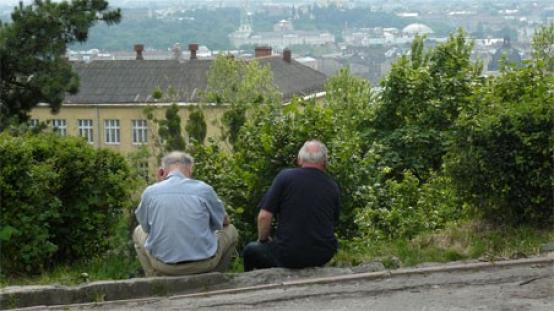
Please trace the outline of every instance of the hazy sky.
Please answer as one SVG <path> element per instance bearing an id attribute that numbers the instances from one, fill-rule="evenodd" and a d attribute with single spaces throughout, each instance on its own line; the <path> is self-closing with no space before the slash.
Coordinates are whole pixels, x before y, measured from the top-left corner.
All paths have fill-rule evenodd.
<path id="1" fill-rule="evenodd" d="M 190 2 L 194 3 L 203 2 L 199 0 L 108 0 L 112 5 L 119 6 L 126 4 L 152 3 L 169 2 L 185 3 Z M 465 2 L 471 3 L 478 2 L 497 2 L 516 3 L 519 1 L 517 0 L 454 0 L 447 0 L 445 1 L 458 2 L 456 3 Z M 0 5 L 15 5 L 21 0 L 0 0 Z M 399 0 L 402 2 L 442 2 L 446 0 Z M 208 2 L 236 2 L 242 0 L 211 0 Z M 379 2 L 384 0 L 358 0 L 356 1 L 369 2 Z M 256 2 L 271 2 L 266 0 L 249 0 L 251 3 Z M 315 2 L 318 0 L 304 0 L 300 2 Z M 535 0 L 536 2 L 543 3 L 549 0 Z M 29 3 L 34 0 L 23 0 L 24 3 Z M 51 0 L 57 2 L 62 0 Z M 532 0 L 527 0 L 522 2 L 528 2 Z M 274 2 L 284 2 L 283 0 Z M 295 2 L 291 0 L 287 2 Z"/>

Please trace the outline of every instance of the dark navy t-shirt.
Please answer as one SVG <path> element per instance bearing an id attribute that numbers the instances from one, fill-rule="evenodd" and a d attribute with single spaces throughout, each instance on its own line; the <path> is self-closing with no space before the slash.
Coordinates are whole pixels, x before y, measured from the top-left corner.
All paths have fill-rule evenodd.
<path id="1" fill-rule="evenodd" d="M 337 250 L 337 243 L 333 231 L 335 222 L 338 221 L 340 204 L 339 199 L 339 189 L 336 183 L 323 171 L 313 168 L 296 168 L 282 170 L 275 178 L 271 187 L 260 203 L 260 207 L 272 213 L 277 219 L 277 228 L 274 242 L 271 245 L 280 261 L 285 267 L 298 268 L 313 266 L 320 266 L 328 262 Z"/>

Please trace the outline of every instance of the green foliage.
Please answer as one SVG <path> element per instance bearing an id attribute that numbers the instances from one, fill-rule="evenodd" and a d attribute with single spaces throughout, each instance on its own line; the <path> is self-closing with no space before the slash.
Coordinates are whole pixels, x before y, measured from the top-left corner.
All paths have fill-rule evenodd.
<path id="1" fill-rule="evenodd" d="M 342 211 L 339 229 L 343 235 L 353 234 L 353 209 L 361 203 L 352 195 L 359 185 L 366 183 L 369 177 L 371 157 L 366 157 L 364 150 L 367 146 L 364 138 L 356 131 L 365 127 L 366 122 L 365 115 L 369 114 L 372 97 L 369 84 L 364 80 L 350 76 L 347 70 L 331 79 L 328 85 L 329 105 L 321 105 L 312 100 L 306 102 L 295 98 L 288 106 L 276 105 L 252 105 L 247 112 L 250 117 L 240 130 L 232 152 L 221 150 L 215 145 L 209 145 L 196 150 L 195 156 L 197 160 L 195 174 L 198 178 L 209 182 L 223 199 L 240 231 L 247 237 L 254 238 L 255 232 L 254 220 L 258 211 L 257 206 L 262 196 L 268 189 L 273 179 L 281 169 L 294 166 L 298 150 L 307 139 L 318 139 L 326 143 L 330 150 L 330 162 L 329 171 L 342 187 Z"/>
<path id="2" fill-rule="evenodd" d="M 188 134 L 190 139 L 203 145 L 207 132 L 207 126 L 204 115 L 203 111 L 198 106 L 194 106 L 189 109 L 189 118 L 186 125 L 185 129 Z"/>
<path id="3" fill-rule="evenodd" d="M 387 179 L 383 183 L 377 182 L 371 186 L 362 186 L 358 194 L 363 197 L 366 204 L 357 211 L 355 220 L 362 238 L 370 241 L 381 240 L 410 239 L 422 232 L 436 230 L 444 227 L 448 221 L 459 218 L 461 210 L 461 203 L 457 198 L 448 179 L 442 176 L 433 176 L 428 183 L 422 184 L 411 172 L 405 171 L 401 182 L 393 179 Z M 386 175 L 390 170 L 386 169 L 382 172 Z"/>
<path id="4" fill-rule="evenodd" d="M 448 134 L 460 111 L 471 103 L 469 97 L 473 91 L 473 86 L 479 82 L 480 64 L 473 64 L 470 60 L 472 44 L 466 41 L 464 32 L 460 31 L 449 37 L 448 41 L 425 52 L 424 37 L 416 37 L 412 45 L 411 54 L 403 56 L 393 65 L 390 73 L 382 83 L 383 90 L 382 100 L 378 102 L 372 126 L 376 131 L 377 141 L 383 151 L 382 166 L 392 167 L 395 178 L 400 178 L 402 171 L 407 169 L 423 180 L 427 178 L 430 172 L 439 170 L 442 162 L 441 158 L 445 151 Z"/>
<path id="5" fill-rule="evenodd" d="M 73 72 L 71 66 L 64 58 L 68 45 L 75 42 L 83 42 L 87 39 L 89 29 L 100 20 L 109 24 L 118 23 L 121 17 L 120 10 L 108 10 L 108 2 L 103 0 L 85 0 L 68 2 L 64 1 L 59 3 L 49 1 L 35 0 L 31 5 L 25 5 L 21 2 L 15 9 L 11 17 L 11 23 L 7 24 L 0 23 L 0 70 L 2 77 L 0 81 L 0 129 L 6 128 L 9 119 L 21 124 L 28 119 L 27 113 L 39 103 L 48 103 L 54 112 L 59 109 L 66 93 L 77 93 L 79 82 L 77 74 Z"/>
<path id="6" fill-rule="evenodd" d="M 472 205 L 502 208 L 503 203 L 518 204 L 517 215 L 533 214 L 533 219 L 551 215 L 544 212 L 552 203 L 545 195 L 552 186 L 550 154 L 552 145 L 551 124 L 542 121 L 552 119 L 551 78 L 537 60 L 536 69 L 517 69 L 506 66 L 504 77 L 496 80 L 480 78 L 481 64 L 470 61 L 472 44 L 466 41 L 464 32 L 459 31 L 446 42 L 426 51 L 420 36 L 414 41 L 411 54 L 403 57 L 396 63 L 383 83 L 384 92 L 374 95 L 368 82 L 351 76 L 345 69 L 327 81 L 325 103 L 295 99 L 288 105 L 242 105 L 240 113 L 244 124 L 238 128 L 232 151 L 220 150 L 214 143 L 197 150 L 200 161 L 196 175 L 213 185 L 228 206 L 241 231 L 248 237 L 255 237 L 253 222 L 258 211 L 256 207 L 275 175 L 283 168 L 293 166 L 298 149 L 307 139 L 320 139 L 330 148 L 329 174 L 340 184 L 342 208 L 337 232 L 344 238 L 358 237 L 365 241 L 410 239 L 422 233 L 440 230 L 448 223 L 462 218 Z M 236 96 L 239 85 L 230 81 L 221 83 L 221 95 L 226 91 Z M 526 198 L 528 192 L 535 204 L 544 207 L 539 213 Z M 477 137 L 475 133 L 485 127 L 489 136 Z M 445 175 L 443 158 L 446 154 L 449 173 Z M 446 257 L 461 258 L 459 252 L 451 251 Z M 509 189 L 520 196 L 504 195 L 503 189 Z M 230 65 L 222 68 L 233 74 L 237 71 Z M 517 182 L 507 188 L 505 183 L 517 177 Z M 491 121 L 497 118 L 511 121 L 498 124 Z M 496 141 L 495 133 L 502 133 L 502 140 Z M 490 171 L 479 169 L 486 164 Z M 514 171 L 512 163 L 517 163 L 518 169 Z M 503 116 L 518 116 L 514 120 Z M 495 163 L 498 158 L 505 164 Z"/>
<path id="7" fill-rule="evenodd" d="M 0 287 L 6 286 L 37 284 L 52 284 L 75 285 L 87 282 L 103 280 L 126 279 L 139 276 L 137 272 L 140 271 L 140 264 L 136 257 L 136 252 L 131 237 L 131 232 L 129 225 L 134 217 L 134 213 L 130 210 L 126 210 L 117 220 L 113 234 L 108 239 L 109 248 L 102 254 L 84 258 L 73 263 L 63 264 L 57 264 L 50 270 L 44 271 L 40 274 L 0 278 Z"/>
<path id="8" fill-rule="evenodd" d="M 107 238 L 112 234 L 119 215 L 130 203 L 126 200 L 131 192 L 128 167 L 123 157 L 108 150 L 96 150 L 79 138 L 65 138 L 52 134 L 14 136 L 3 132 L 0 136 L 0 162 L 2 162 L 0 178 L 0 216 L 2 248 L 0 259 L 3 274 L 36 273 L 55 264 L 71 262 L 78 259 L 96 255 L 104 251 L 108 245 Z"/>
<path id="9" fill-rule="evenodd" d="M 159 128 L 158 132 L 160 137 L 163 142 L 163 152 L 168 152 L 176 150 L 185 150 L 186 146 L 186 143 L 182 134 L 181 133 L 181 119 L 178 113 L 180 108 L 174 103 L 165 111 L 165 119 L 159 121 Z"/>
<path id="10" fill-rule="evenodd" d="M 539 28 L 533 37 L 532 43 L 533 51 L 533 55 L 534 59 L 543 62 L 544 66 L 544 69 L 552 74 L 554 73 L 554 22 L 552 22 L 548 25 L 546 25 Z"/>
<path id="11" fill-rule="evenodd" d="M 536 256 L 540 254 L 542 245 L 554 240 L 554 232 L 549 229 L 540 229 L 530 226 L 504 227 L 493 227 L 478 221 L 448 223 L 444 229 L 433 232 L 422 232 L 410 240 L 403 238 L 392 240 L 374 240 L 360 239 L 339 241 L 340 245 L 338 254 L 333 258 L 331 265 L 341 266 L 346 265 L 357 265 L 365 262 L 380 261 L 387 267 L 392 268 L 411 266 L 427 262 L 444 262 L 469 258 L 494 261 L 509 258 L 518 258 L 523 254 L 527 256 Z"/>
<path id="12" fill-rule="evenodd" d="M 546 74 L 542 69 L 542 61 L 520 69 L 507 68 L 497 80 L 491 80 L 489 84 L 475 94 L 474 100 L 478 109 L 469 110 L 459 121 L 447 159 L 447 171 L 451 175 L 456 187 L 465 200 L 473 205 L 477 211 L 489 220 L 500 223 L 549 223 L 553 221 L 553 204 L 552 189 L 554 182 L 552 159 L 554 152 L 554 139 L 552 133 L 554 126 L 554 100 L 551 93 L 554 80 L 552 74 Z"/>
<path id="13" fill-rule="evenodd" d="M 269 66 L 261 66 L 255 60 L 246 62 L 241 60 L 236 60 L 232 57 L 223 55 L 219 55 L 211 65 L 208 75 L 207 89 L 203 96 L 203 101 L 211 103 L 228 105 L 229 108 L 225 111 L 222 121 L 223 125 L 222 131 L 224 140 L 228 140 L 232 144 L 236 143 L 239 131 L 246 121 L 246 111 L 256 105 L 271 105 L 280 103 L 281 97 L 273 83 L 271 71 Z"/>
<path id="14" fill-rule="evenodd" d="M 164 50 L 178 42 L 185 43 L 195 42 L 204 45 L 214 50 L 226 50 L 231 48 L 228 35 L 238 28 L 240 17 L 240 9 L 236 7 L 225 7 L 211 8 L 198 6 L 192 9 L 182 12 L 178 9 L 173 15 L 167 16 L 162 19 L 154 17 L 152 18 L 145 16 L 145 8 L 139 8 L 135 9 L 126 7 L 122 10 L 125 17 L 118 25 L 110 27 L 99 25 L 91 30 L 89 38 L 85 44 L 72 46 L 72 49 L 81 49 L 85 50 L 95 48 L 110 51 L 119 51 L 130 50 L 139 38 L 149 48 Z"/>

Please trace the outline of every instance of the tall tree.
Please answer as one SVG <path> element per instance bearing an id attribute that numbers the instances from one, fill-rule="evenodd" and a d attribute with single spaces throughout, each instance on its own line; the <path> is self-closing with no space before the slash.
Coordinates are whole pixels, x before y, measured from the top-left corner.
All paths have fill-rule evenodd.
<path id="1" fill-rule="evenodd" d="M 466 34 L 461 30 L 451 35 L 447 41 L 429 49 L 424 46 L 424 37 L 416 37 L 412 44 L 411 55 L 404 55 L 393 65 L 390 72 L 382 84 L 383 90 L 380 101 L 377 105 L 373 122 L 379 144 L 388 152 L 383 158 L 383 165 L 393 168 L 393 176 L 401 178 L 404 170 L 409 169 L 420 179 L 427 179 L 431 170 L 437 171 L 443 163 L 441 159 L 445 152 L 445 139 L 458 117 L 460 111 L 471 104 L 470 96 L 475 85 L 480 83 L 481 64 L 470 59 L 473 44 L 466 39 Z"/>
<path id="2" fill-rule="evenodd" d="M 203 145 L 207 132 L 207 126 L 204 114 L 201 108 L 197 107 L 189 108 L 189 118 L 186 125 L 185 130 L 187 131 L 189 138 Z"/>
<path id="3" fill-rule="evenodd" d="M 231 57 L 220 55 L 216 59 L 212 64 L 208 73 L 208 84 L 206 93 L 204 95 L 204 101 L 219 104 L 224 104 L 229 105 L 229 109 L 225 112 L 223 117 L 224 133 L 224 139 L 228 139 L 232 145 L 237 141 L 239 131 L 246 121 L 246 112 L 252 105 L 281 103 L 281 98 L 279 93 L 273 82 L 273 77 L 269 65 L 265 66 L 260 65 L 257 61 L 248 61 L 236 60 Z"/>
<path id="4" fill-rule="evenodd" d="M 12 13 L 10 23 L 0 23 L 0 129 L 5 128 L 10 121 L 19 123 L 27 121 L 29 111 L 39 103 L 48 103 L 53 111 L 58 111 L 66 93 L 77 93 L 79 84 L 79 78 L 65 58 L 65 53 L 68 45 L 75 42 L 83 42 L 87 40 L 89 29 L 99 21 L 103 21 L 109 25 L 120 22 L 121 16 L 121 9 L 110 9 L 106 0 L 75 0 L 56 3 L 46 0 L 34 0 L 33 4 L 27 5 L 19 4 Z"/>
<path id="5" fill-rule="evenodd" d="M 181 119 L 178 113 L 179 108 L 174 102 L 166 111 L 165 116 L 165 120 L 161 120 L 160 123 L 159 134 L 162 139 L 164 143 L 163 149 L 167 152 L 177 150 L 185 150 L 186 144 L 182 134 L 181 133 Z"/>

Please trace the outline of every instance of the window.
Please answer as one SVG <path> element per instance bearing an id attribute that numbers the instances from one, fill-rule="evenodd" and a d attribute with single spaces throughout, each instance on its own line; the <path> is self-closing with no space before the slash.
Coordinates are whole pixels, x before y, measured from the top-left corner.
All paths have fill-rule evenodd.
<path id="1" fill-rule="evenodd" d="M 53 119 L 52 121 L 51 119 L 52 126 L 54 130 L 54 132 L 58 133 L 61 136 L 65 136 L 67 135 L 67 131 L 66 120 L 64 119 Z"/>
<path id="2" fill-rule="evenodd" d="M 29 120 L 29 127 L 32 128 L 37 128 L 39 125 L 39 120 L 37 119 L 33 119 Z"/>
<path id="3" fill-rule="evenodd" d="M 148 133 L 147 120 L 132 120 L 132 140 L 133 144 L 140 144 L 147 143 L 148 139 Z"/>
<path id="4" fill-rule="evenodd" d="M 120 129 L 119 120 L 104 120 L 105 134 L 105 143 L 108 144 L 119 144 L 120 142 Z"/>
<path id="5" fill-rule="evenodd" d="M 88 143 L 92 143 L 94 142 L 93 131 L 93 120 L 87 119 L 79 119 L 78 122 L 78 126 L 79 136 L 86 138 L 86 139 Z"/>

